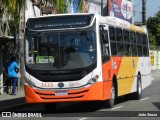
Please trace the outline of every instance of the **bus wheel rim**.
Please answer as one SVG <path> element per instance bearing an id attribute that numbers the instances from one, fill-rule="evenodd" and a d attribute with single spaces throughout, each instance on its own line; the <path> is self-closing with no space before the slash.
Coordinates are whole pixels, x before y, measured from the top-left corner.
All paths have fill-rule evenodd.
<path id="1" fill-rule="evenodd" d="M 142 91 L 140 81 L 138 83 L 138 91 L 139 97 L 141 95 Z"/>
<path id="2" fill-rule="evenodd" d="M 114 101 L 115 97 L 115 89 L 113 84 L 112 89 L 112 98 Z"/>

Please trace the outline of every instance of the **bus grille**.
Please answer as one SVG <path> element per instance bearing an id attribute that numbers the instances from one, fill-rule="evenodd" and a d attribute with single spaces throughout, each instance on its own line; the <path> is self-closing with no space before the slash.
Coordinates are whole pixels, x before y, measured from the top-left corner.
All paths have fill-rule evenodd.
<path id="1" fill-rule="evenodd" d="M 90 90 L 87 89 L 79 91 L 75 90 L 71 92 L 69 90 L 68 95 L 61 96 L 57 96 L 56 97 L 55 92 L 51 91 L 42 91 L 34 89 L 33 90 L 41 99 L 46 100 L 60 100 L 75 99 L 79 99 L 84 97 L 84 95 Z"/>

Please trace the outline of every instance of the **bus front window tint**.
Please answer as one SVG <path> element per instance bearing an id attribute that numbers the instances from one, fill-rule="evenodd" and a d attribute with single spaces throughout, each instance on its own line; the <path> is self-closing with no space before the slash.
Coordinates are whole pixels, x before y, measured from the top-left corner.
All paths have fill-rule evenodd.
<path id="1" fill-rule="evenodd" d="M 26 62 L 31 65 L 38 69 L 45 69 L 50 70 L 55 69 L 75 69 L 80 68 L 87 67 L 94 63 L 96 60 L 96 45 L 94 33 L 93 31 L 88 31 L 84 32 L 78 31 L 73 31 L 69 32 L 56 32 L 58 33 L 47 32 L 41 33 L 43 32 L 32 34 L 27 34 L 26 37 Z M 92 50 L 88 48 L 91 44 L 92 46 Z M 34 65 L 38 65 L 37 67 Z"/>

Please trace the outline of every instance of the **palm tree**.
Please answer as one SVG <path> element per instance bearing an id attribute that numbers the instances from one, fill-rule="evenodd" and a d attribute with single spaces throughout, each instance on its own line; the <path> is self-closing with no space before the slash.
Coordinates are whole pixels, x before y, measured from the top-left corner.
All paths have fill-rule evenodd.
<path id="1" fill-rule="evenodd" d="M 25 1 L 27 0 L 1 0 L 1 2 L 3 6 L 4 9 L 5 7 L 5 11 L 4 15 L 5 13 L 5 18 L 7 22 L 8 23 L 10 22 L 8 22 L 9 20 L 9 16 L 11 20 L 11 23 L 10 21 L 11 26 L 13 26 L 15 31 L 18 32 L 19 30 L 19 26 L 20 12 L 23 8 L 25 5 Z"/>

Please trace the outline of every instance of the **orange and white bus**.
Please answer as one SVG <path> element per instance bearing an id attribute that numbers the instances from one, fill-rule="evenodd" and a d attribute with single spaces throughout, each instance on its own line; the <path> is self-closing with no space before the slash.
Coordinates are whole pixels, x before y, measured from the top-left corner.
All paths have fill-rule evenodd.
<path id="1" fill-rule="evenodd" d="M 59 102 L 69 102 L 92 101 L 103 101 L 108 103 L 109 107 L 113 107 L 116 97 L 132 93 L 134 93 L 134 98 L 140 99 L 142 95 L 142 90 L 151 84 L 151 76 L 149 52 L 149 44 L 146 27 L 144 28 L 132 25 L 126 21 L 121 20 L 117 18 L 107 16 L 106 18 L 96 14 L 84 13 L 79 13 L 77 14 L 65 14 L 33 18 L 29 18 L 26 24 L 25 33 L 25 39 L 24 58 L 25 64 L 24 68 L 25 74 L 25 83 L 24 87 L 25 91 L 25 97 L 26 103 L 44 103 L 46 109 L 54 109 Z"/>

